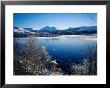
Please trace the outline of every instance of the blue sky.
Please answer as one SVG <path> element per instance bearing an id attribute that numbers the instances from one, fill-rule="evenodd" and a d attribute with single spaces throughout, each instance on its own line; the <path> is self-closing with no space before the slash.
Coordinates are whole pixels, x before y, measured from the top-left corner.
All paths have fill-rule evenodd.
<path id="1" fill-rule="evenodd" d="M 68 27 L 72 27 L 75 28 L 73 27 L 86 26 L 96 26 L 97 24 L 97 14 L 95 13 L 14 13 L 14 27 L 24 27 L 22 28 L 26 27 L 33 28 L 37 30 L 38 30 L 46 26 L 52 26 L 56 27 L 60 30 L 67 29 Z"/>

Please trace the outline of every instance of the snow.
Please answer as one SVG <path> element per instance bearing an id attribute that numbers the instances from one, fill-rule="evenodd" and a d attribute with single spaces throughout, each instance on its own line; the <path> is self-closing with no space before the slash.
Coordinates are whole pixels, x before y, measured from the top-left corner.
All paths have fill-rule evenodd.
<path id="1" fill-rule="evenodd" d="M 97 35 L 95 34 L 93 35 L 63 35 L 56 37 L 37 37 L 40 39 L 51 40 L 55 40 L 68 38 L 73 39 L 78 39 L 91 40 L 97 40 Z"/>
<path id="2" fill-rule="evenodd" d="M 31 32 L 22 28 L 17 28 L 19 29 L 14 29 L 14 32 L 20 33 Z"/>
<path id="3" fill-rule="evenodd" d="M 56 60 L 52 60 L 54 61 L 51 61 L 52 63 L 57 64 Z"/>

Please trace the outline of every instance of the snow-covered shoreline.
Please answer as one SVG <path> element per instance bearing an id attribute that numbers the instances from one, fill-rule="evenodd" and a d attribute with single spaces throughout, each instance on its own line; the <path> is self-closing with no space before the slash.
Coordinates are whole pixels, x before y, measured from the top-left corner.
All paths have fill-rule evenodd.
<path id="1" fill-rule="evenodd" d="M 71 38 L 76 39 L 76 38 L 79 39 L 92 40 L 97 40 L 97 35 L 60 35 L 62 36 L 54 37 L 38 37 L 38 39 L 42 39 L 51 40 L 56 40 L 61 39 L 70 38 L 73 39 Z"/>
<path id="2" fill-rule="evenodd" d="M 40 39 L 51 40 L 55 40 L 68 38 L 75 39 L 79 39 L 92 40 L 97 40 L 97 35 L 95 34 L 93 35 L 63 35 L 55 37 L 35 37 L 36 39 Z M 27 39 L 25 38 L 14 38 L 17 39 Z"/>

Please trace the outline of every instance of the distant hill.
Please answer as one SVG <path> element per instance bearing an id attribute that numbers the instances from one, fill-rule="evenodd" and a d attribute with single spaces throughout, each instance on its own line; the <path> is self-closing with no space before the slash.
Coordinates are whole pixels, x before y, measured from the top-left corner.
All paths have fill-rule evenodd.
<path id="1" fill-rule="evenodd" d="M 36 32 L 38 30 L 34 30 L 31 28 L 24 28 L 14 27 L 14 32 L 19 33 L 27 33 Z"/>
<path id="2" fill-rule="evenodd" d="M 31 31 L 26 30 L 23 28 L 14 27 L 14 32 L 21 33 L 29 32 Z"/>
<path id="3" fill-rule="evenodd" d="M 78 27 L 74 28 L 70 27 L 68 29 L 62 30 L 58 30 L 54 32 L 55 34 L 66 35 L 80 34 L 90 34 L 97 33 L 97 26 L 81 26 L 83 27 Z"/>
<path id="4" fill-rule="evenodd" d="M 46 32 L 51 33 L 56 31 L 59 30 L 55 28 L 57 27 L 53 27 L 47 26 L 39 30 L 39 32 Z"/>
<path id="5" fill-rule="evenodd" d="M 81 34 L 88 34 L 97 33 L 97 26 L 81 26 L 83 27 L 70 28 L 69 28 L 65 30 L 72 33 Z"/>
<path id="6" fill-rule="evenodd" d="M 66 29 L 69 31 L 97 31 L 97 26 L 82 26 L 82 27 L 70 28 Z"/>
<path id="7" fill-rule="evenodd" d="M 28 31 L 33 32 L 33 29 L 31 28 L 22 28 Z"/>

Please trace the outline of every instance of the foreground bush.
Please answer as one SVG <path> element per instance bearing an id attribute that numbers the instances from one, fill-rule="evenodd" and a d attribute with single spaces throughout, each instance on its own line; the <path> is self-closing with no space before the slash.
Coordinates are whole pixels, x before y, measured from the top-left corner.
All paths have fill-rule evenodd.
<path id="1" fill-rule="evenodd" d="M 26 47 L 19 51 L 17 50 L 19 52 L 16 52 L 20 54 L 18 55 L 15 54 L 14 59 L 14 74 L 17 75 L 50 75 L 56 73 L 56 71 L 53 69 L 55 69 L 57 64 L 56 64 L 53 62 L 52 62 L 51 58 L 47 52 L 45 47 L 41 47 L 37 44 L 35 40 L 36 40 L 36 38 L 32 36 L 29 36 L 26 44 Z M 61 71 L 59 68 L 59 72 L 57 69 L 57 74 L 58 72 L 60 75 Z M 16 42 L 15 45 L 17 46 Z"/>
<path id="2" fill-rule="evenodd" d="M 89 47 L 88 45 L 88 51 L 87 56 L 83 59 L 81 63 L 77 64 L 73 63 L 71 68 L 72 70 L 72 74 L 75 75 L 96 75 L 97 73 L 97 54 L 96 50 L 97 52 L 96 47 L 97 46 L 93 47 L 95 46 Z"/>

